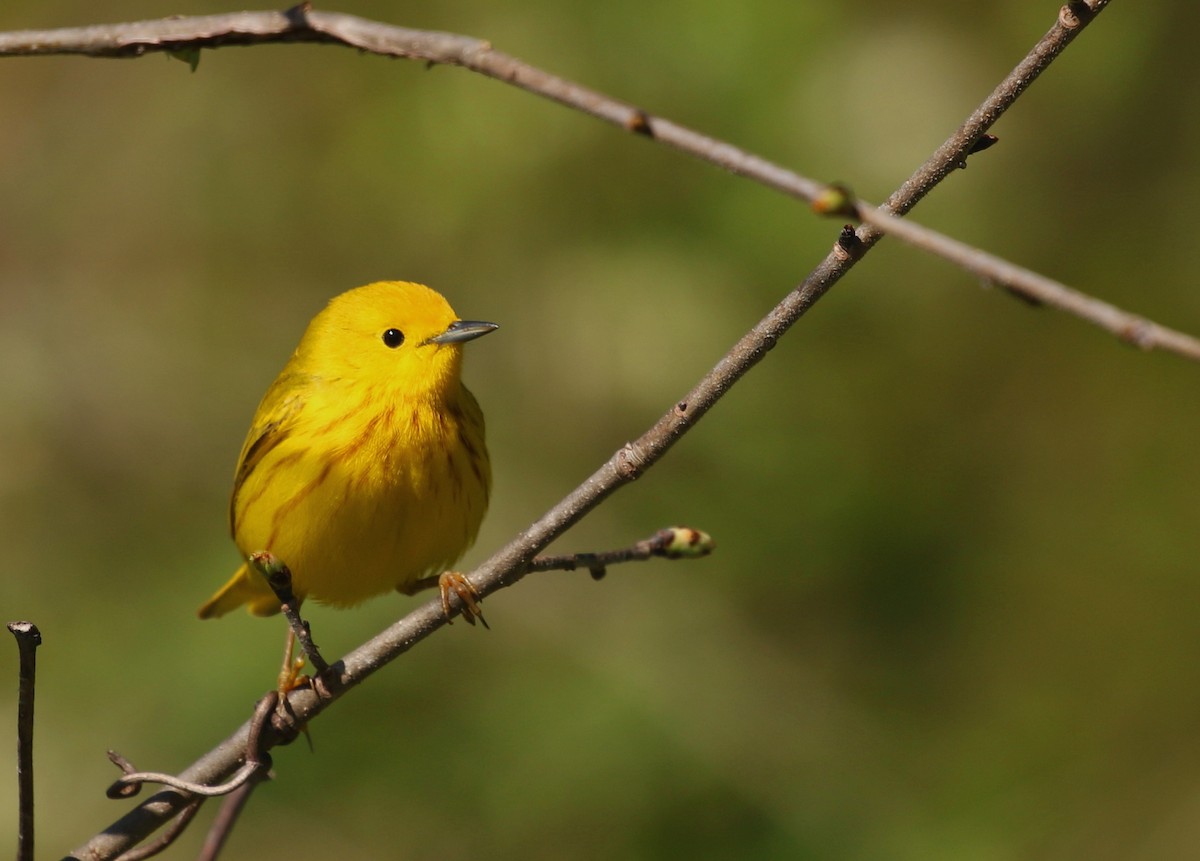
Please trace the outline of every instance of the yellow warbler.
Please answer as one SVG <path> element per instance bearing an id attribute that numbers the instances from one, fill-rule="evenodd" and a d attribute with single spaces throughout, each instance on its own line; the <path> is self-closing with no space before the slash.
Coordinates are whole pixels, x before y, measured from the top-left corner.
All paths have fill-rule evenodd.
<path id="1" fill-rule="evenodd" d="M 291 568 L 295 595 L 344 608 L 393 589 L 411 591 L 423 577 L 450 567 L 474 541 L 488 503 L 492 473 L 484 439 L 484 419 L 477 401 L 461 382 L 462 344 L 498 328 L 494 323 L 459 320 L 444 297 L 426 286 L 407 282 L 377 282 L 338 295 L 310 323 L 297 348 L 259 405 L 239 457 L 229 515 L 234 539 L 243 557 L 266 550 Z M 243 604 L 256 616 L 278 613 L 279 602 L 261 575 L 247 563 L 198 611 L 201 618 L 218 617 Z"/>

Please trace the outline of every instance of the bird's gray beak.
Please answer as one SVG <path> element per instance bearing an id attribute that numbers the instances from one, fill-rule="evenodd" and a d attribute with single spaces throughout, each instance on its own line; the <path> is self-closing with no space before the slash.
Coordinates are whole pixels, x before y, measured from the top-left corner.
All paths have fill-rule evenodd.
<path id="1" fill-rule="evenodd" d="M 454 322 L 442 333 L 426 340 L 424 344 L 453 344 L 466 342 L 484 335 L 498 328 L 498 324 L 490 322 L 458 320 Z"/>

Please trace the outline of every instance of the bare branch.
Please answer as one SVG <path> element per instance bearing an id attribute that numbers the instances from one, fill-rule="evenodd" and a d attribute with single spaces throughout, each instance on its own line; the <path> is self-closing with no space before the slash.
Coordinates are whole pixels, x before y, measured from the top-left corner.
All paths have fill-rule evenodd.
<path id="1" fill-rule="evenodd" d="M 1054 25 L 956 131 L 885 202 L 882 208 L 895 215 L 904 215 L 960 164 L 975 144 L 1016 101 L 1095 17 L 1108 5 L 1109 0 L 1078 0 L 1063 6 Z M 872 242 L 878 237 L 872 236 L 867 239 Z"/>
<path id="2" fill-rule="evenodd" d="M 589 571 L 593 579 L 599 580 L 605 576 L 607 566 L 634 561 L 647 561 L 655 557 L 673 559 L 701 557 L 710 554 L 716 545 L 707 533 L 688 527 L 669 527 L 659 531 L 649 538 L 640 541 L 629 547 L 611 551 L 535 557 L 528 566 L 529 572 L 554 570 L 573 571 L 583 568 Z"/>
<path id="3" fill-rule="evenodd" d="M 36 652 L 42 641 L 41 633 L 35 624 L 27 621 L 17 621 L 6 625 L 17 641 L 19 660 L 17 773 L 18 783 L 18 843 L 16 857 L 19 861 L 31 861 L 34 857 L 34 784 L 33 757 L 34 706 L 36 679 Z"/>
<path id="4" fill-rule="evenodd" d="M 1027 299 L 1063 310 L 1109 331 L 1125 342 L 1146 350 L 1163 349 L 1200 362 L 1200 340 L 1132 313 L 947 236 L 925 230 L 882 209 L 861 209 L 860 214 L 863 221 L 872 227 L 957 264 L 988 282 L 1000 285 Z"/>
<path id="5" fill-rule="evenodd" d="M 171 846 L 186 829 L 199 811 L 205 799 L 201 797 L 197 797 L 190 800 L 154 841 L 142 844 L 120 856 L 119 861 L 141 861 L 159 854 Z"/>
<path id="6" fill-rule="evenodd" d="M 202 850 L 196 861 L 212 861 L 218 857 L 230 835 L 258 782 L 247 782 L 226 797 L 205 839 Z"/>
<path id="7" fill-rule="evenodd" d="M 314 42 L 344 45 L 380 55 L 460 66 L 526 90 L 663 143 L 776 190 L 812 203 L 827 186 L 741 149 L 539 69 L 492 48 L 489 42 L 451 33 L 407 29 L 344 14 L 314 11 L 305 3 L 284 12 L 249 12 L 53 30 L 0 33 L 0 57 L 64 54 L 127 58 L 151 52 L 284 42 Z M 1110 0 L 1076 0 L 1062 7 L 1052 28 L 963 126 L 878 209 L 860 201 L 859 216 L 870 226 L 860 234 L 865 252 L 884 233 L 953 262 L 982 279 L 1084 319 L 1143 349 L 1163 349 L 1200 362 L 1200 340 L 1128 312 L 919 225 L 888 216 L 902 216 L 961 163 L 983 135 Z"/>

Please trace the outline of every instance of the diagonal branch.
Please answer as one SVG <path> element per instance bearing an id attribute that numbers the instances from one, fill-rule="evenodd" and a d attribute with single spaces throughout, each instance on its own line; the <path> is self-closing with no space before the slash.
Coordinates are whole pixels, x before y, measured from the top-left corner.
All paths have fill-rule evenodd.
<path id="1" fill-rule="evenodd" d="M 0 34 L 0 55 L 74 53 L 102 56 L 131 56 L 158 50 L 288 41 L 341 42 L 374 52 L 470 67 L 666 143 L 798 197 L 814 200 L 824 187 L 745 152 L 551 76 L 492 51 L 488 44 L 457 36 L 391 28 L 351 17 L 297 10 L 289 13 L 255 13 L 27 34 Z M 887 231 L 896 229 L 892 222 L 874 212 L 861 212 L 867 226 L 858 231 L 857 241 L 841 243 L 808 277 L 747 333 L 690 392 L 639 438 L 625 445 L 576 489 L 474 572 L 472 580 L 481 597 L 515 583 L 532 569 L 534 556 L 610 495 L 654 464 L 747 372 L 773 348 L 776 341 Z M 977 139 L 1109 0 L 1093 0 L 1092 5 L 1074 4 L 1010 77 L 1019 84 L 999 89 L 884 206 L 891 212 L 906 212 L 957 165 Z M 447 623 L 436 599 L 425 604 L 335 664 L 313 689 L 289 693 L 289 704 L 297 722 L 306 723 L 356 685 Z M 79 859 L 107 859 L 132 846 L 181 810 L 188 796 L 169 789 L 155 795 L 73 853 Z M 252 727 L 248 723 L 180 775 L 188 781 L 213 784 L 237 769 Z M 263 741 L 266 747 L 289 740 L 288 727 L 279 727 L 277 737 Z M 980 270 L 980 275 L 1008 284 L 999 274 Z"/>
<path id="2" fill-rule="evenodd" d="M 1164 326 L 1039 274 L 949 237 L 926 230 L 907 220 L 888 213 L 885 209 L 859 209 L 859 215 L 869 227 L 902 240 L 954 263 L 994 284 L 1000 285 L 1035 303 L 1052 306 L 1086 320 L 1114 334 L 1121 340 L 1145 350 L 1162 349 L 1200 362 L 1200 341 L 1185 333 Z"/>
<path id="3" fill-rule="evenodd" d="M 481 597 L 515 583 L 529 572 L 538 553 L 619 488 L 632 481 L 662 457 L 742 376 L 763 359 L 781 337 L 881 236 L 869 226 L 859 230 L 859 241 L 840 243 L 809 276 L 738 342 L 698 384 L 639 438 L 626 444 L 565 498 L 475 570 L 472 580 Z M 306 723 L 355 686 L 447 623 L 439 601 L 433 600 L 414 611 L 333 665 L 313 689 L 290 692 L 288 702 L 297 722 Z M 1014 72 L 1025 84 L 998 88 L 963 127 L 888 200 L 888 210 L 904 213 L 952 170 L 983 131 L 1014 102 L 1031 79 L 1027 66 L 1034 62 L 1041 71 L 1075 35 L 1058 23 Z M 108 859 L 141 840 L 184 807 L 187 796 L 165 789 L 133 810 L 73 854 L 80 859 Z M 341 16 L 320 16 L 316 19 L 366 26 L 370 31 L 409 34 L 408 56 L 422 49 L 421 59 L 447 62 L 446 54 L 435 54 L 427 41 L 457 45 L 462 66 L 470 55 L 495 63 L 498 57 L 485 44 L 442 34 L 416 34 Z M 197 783 L 216 783 L 238 768 L 252 725 L 248 721 L 231 737 L 179 775 Z M 816 195 L 822 189 L 729 146 L 704 138 L 700 151 L 725 159 L 725 168 L 737 162 L 740 172 L 761 181 L 768 175 Z M 649 123 L 660 140 L 664 131 L 679 128 L 613 102 L 554 79 L 577 100 L 593 105 L 592 112 L 625 125 L 632 115 L 636 132 Z M 104 49 L 100 35 L 93 29 L 88 36 L 76 31 L 74 47 L 80 53 L 116 52 L 124 42 L 114 41 Z M 174 41 L 164 35 L 163 48 L 179 47 L 182 30 L 175 30 Z M 0 35 L 0 53 L 12 53 L 12 41 Z M 188 19 L 192 24 L 239 18 L 223 16 L 217 19 Z M 279 740 L 264 740 L 265 748 L 288 738 L 282 734 Z M 1096 12 L 1107 0 L 1096 0 Z"/>
<path id="4" fill-rule="evenodd" d="M 456 34 L 397 27 L 344 14 L 315 11 L 306 3 L 283 12 L 249 12 L 53 30 L 0 33 L 0 57 L 69 54 L 119 58 L 136 57 L 151 52 L 284 42 L 334 43 L 381 55 L 463 67 L 523 89 L 673 147 L 773 189 L 810 202 L 819 198 L 827 186 L 741 149 L 539 69 L 492 48 L 488 42 Z M 988 282 L 1001 285 L 1040 304 L 1050 305 L 1105 329 L 1143 349 L 1163 349 L 1200 362 L 1200 340 L 1128 312 L 919 225 L 898 220 L 964 160 L 973 145 L 1110 0 L 1076 0 L 1062 7 L 1052 28 L 961 128 L 879 209 L 859 202 L 857 215 L 870 226 L 859 234 L 866 248 L 886 233 L 956 264 Z"/>

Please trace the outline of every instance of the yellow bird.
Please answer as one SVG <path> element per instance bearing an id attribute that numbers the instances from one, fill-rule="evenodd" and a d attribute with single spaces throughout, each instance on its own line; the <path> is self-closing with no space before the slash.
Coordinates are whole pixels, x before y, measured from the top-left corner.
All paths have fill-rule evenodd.
<path id="1" fill-rule="evenodd" d="M 241 451 L 229 511 L 232 535 L 244 559 L 265 550 L 291 568 L 295 596 L 345 608 L 394 589 L 411 593 L 456 562 L 475 539 L 488 504 L 492 476 L 484 436 L 484 417 L 476 400 L 461 381 L 462 345 L 497 328 L 495 323 L 460 320 L 442 295 L 421 284 L 394 281 L 369 284 L 337 296 L 311 321 L 296 350 L 260 403 Z M 231 578 L 199 611 L 200 618 L 217 618 L 244 604 L 255 616 L 277 614 L 280 603 L 262 576 L 246 561 Z"/>

